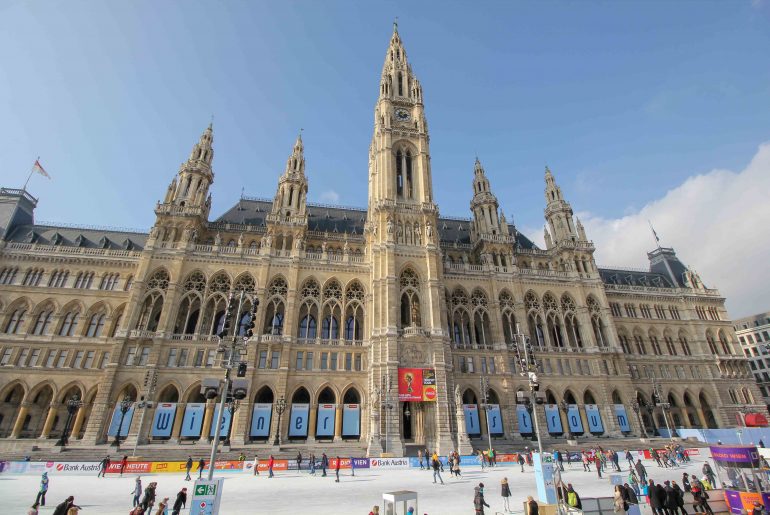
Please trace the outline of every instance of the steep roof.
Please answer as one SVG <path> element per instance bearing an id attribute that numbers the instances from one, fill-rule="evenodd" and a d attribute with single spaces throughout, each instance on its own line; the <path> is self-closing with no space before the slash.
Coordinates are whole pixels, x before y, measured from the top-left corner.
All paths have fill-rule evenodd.
<path id="1" fill-rule="evenodd" d="M 8 242 L 29 243 L 36 243 L 46 245 L 58 245 L 62 246 L 122 250 L 143 250 L 148 234 L 138 232 L 115 229 L 91 227 L 63 226 L 24 224 L 16 226 L 6 238 Z"/>
<path id="2" fill-rule="evenodd" d="M 664 275 L 659 273 L 634 270 L 620 269 L 599 268 L 600 276 L 604 284 L 612 284 L 636 286 L 642 286 L 666 288 L 675 288 L 676 286 L 672 284 L 669 278 Z"/>

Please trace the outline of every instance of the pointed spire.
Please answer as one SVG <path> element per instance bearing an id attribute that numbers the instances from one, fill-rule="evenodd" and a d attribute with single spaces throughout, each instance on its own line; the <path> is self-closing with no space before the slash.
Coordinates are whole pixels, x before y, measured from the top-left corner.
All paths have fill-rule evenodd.
<path id="1" fill-rule="evenodd" d="M 211 122 L 200 137 L 198 142 L 194 145 L 187 163 L 198 162 L 202 162 L 208 165 L 211 164 L 213 157 L 213 122 Z"/>
<path id="2" fill-rule="evenodd" d="M 293 147 L 292 154 L 288 157 L 285 173 L 287 175 L 295 172 L 304 173 L 305 166 L 304 151 L 304 147 L 302 139 L 302 130 L 301 128 Z"/>
<path id="3" fill-rule="evenodd" d="M 479 160 L 478 155 L 475 160 L 474 171 L 475 174 L 484 174 L 484 170 L 482 165 Z"/>

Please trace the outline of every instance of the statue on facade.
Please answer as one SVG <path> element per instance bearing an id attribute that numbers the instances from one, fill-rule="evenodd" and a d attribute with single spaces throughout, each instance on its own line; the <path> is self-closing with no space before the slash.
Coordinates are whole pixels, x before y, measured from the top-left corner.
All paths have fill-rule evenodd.
<path id="1" fill-rule="evenodd" d="M 455 385 L 454 393 L 455 401 L 455 402 L 458 407 L 462 405 L 462 393 L 459 385 Z"/>
<path id="2" fill-rule="evenodd" d="M 215 236 L 214 245 L 217 246 L 221 246 L 222 240 L 221 234 L 218 231 Z"/>
<path id="3" fill-rule="evenodd" d="M 244 234 L 242 233 L 240 233 L 237 243 L 238 248 L 243 247 L 244 241 Z"/>
<path id="4" fill-rule="evenodd" d="M 393 232 L 394 227 L 393 226 L 393 222 L 392 218 L 388 217 L 387 222 L 387 230 L 388 234 L 392 234 Z"/>
<path id="5" fill-rule="evenodd" d="M 411 308 L 411 325 L 414 327 L 420 327 L 420 311 L 418 302 L 413 302 Z"/>
<path id="6" fill-rule="evenodd" d="M 433 239 L 433 230 L 432 225 L 430 221 L 428 221 L 426 225 L 426 235 L 427 241 L 428 243 L 432 243 Z"/>
<path id="7" fill-rule="evenodd" d="M 296 250 L 302 250 L 304 247 L 304 242 L 301 236 L 298 236 L 295 241 L 295 246 Z"/>

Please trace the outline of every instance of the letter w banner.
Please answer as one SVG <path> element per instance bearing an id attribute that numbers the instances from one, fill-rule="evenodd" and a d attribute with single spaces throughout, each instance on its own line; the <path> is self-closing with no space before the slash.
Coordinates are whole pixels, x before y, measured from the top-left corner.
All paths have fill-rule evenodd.
<path id="1" fill-rule="evenodd" d="M 342 436 L 350 436 L 355 437 L 360 436 L 360 404 L 344 404 L 343 411 L 343 419 Z M 358 465 L 355 466 L 359 469 Z"/>
<path id="2" fill-rule="evenodd" d="M 222 419 L 220 433 L 220 438 L 228 436 L 229 429 L 230 427 L 231 413 L 229 409 L 225 408 Z M 216 426 L 216 422 L 218 417 L 219 409 L 218 403 L 215 407 L 211 423 L 210 434 L 211 438 L 215 436 Z"/>
<path id="3" fill-rule="evenodd" d="M 316 436 L 334 436 L 335 422 L 335 404 L 319 404 L 317 409 Z"/>
<path id="4" fill-rule="evenodd" d="M 619 426 L 622 432 L 631 432 L 631 429 L 625 406 L 622 404 L 615 404 L 614 407 L 616 417 Z"/>
<path id="5" fill-rule="evenodd" d="M 186 406 L 182 425 L 181 434 L 182 437 L 193 437 L 197 438 L 201 436 L 203 417 L 204 419 L 205 403 L 188 403 Z"/>
<path id="6" fill-rule="evenodd" d="M 503 426 L 501 413 L 499 404 L 487 404 L 487 421 L 489 429 L 490 434 L 495 435 L 499 435 L 503 434 Z"/>
<path id="7" fill-rule="evenodd" d="M 562 423 L 560 417 L 560 413 L 558 405 L 554 404 L 547 404 L 544 408 L 548 432 L 551 434 L 563 434 L 563 428 Z"/>
<path id="8" fill-rule="evenodd" d="M 573 404 L 568 405 L 567 416 L 569 428 L 570 432 L 576 434 L 580 434 L 584 433 L 583 425 L 578 405 Z"/>
<path id="9" fill-rule="evenodd" d="M 307 437 L 308 433 L 308 424 L 309 404 L 292 404 L 290 415 L 289 428 L 289 437 Z"/>
<path id="10" fill-rule="evenodd" d="M 602 421 L 598 406 L 595 404 L 586 404 L 585 407 L 586 417 L 588 421 L 589 431 L 595 434 L 600 434 L 604 432 L 603 424 Z"/>
<path id="11" fill-rule="evenodd" d="M 269 437 L 272 412 L 272 404 L 268 403 L 255 403 L 253 409 L 252 419 L 250 432 L 250 436 L 255 437 Z"/>
<path id="12" fill-rule="evenodd" d="M 478 406 L 474 404 L 463 404 L 463 410 L 464 414 L 465 422 L 466 433 L 470 435 L 480 435 L 480 423 L 479 419 Z"/>
<path id="13" fill-rule="evenodd" d="M 151 436 L 156 437 L 171 437 L 172 429 L 176 413 L 176 403 L 158 403 L 156 409 L 151 430 Z"/>
<path id="14" fill-rule="evenodd" d="M 522 435 L 534 433 L 533 425 L 531 416 L 524 405 L 517 405 L 517 416 L 519 431 Z"/>
<path id="15" fill-rule="evenodd" d="M 134 405 L 131 406 L 124 416 L 121 412 L 120 405 L 117 405 L 115 409 L 109 426 L 107 436 L 117 436 L 118 432 L 118 426 L 120 426 L 120 436 L 127 436 L 130 428 L 132 419 L 134 412 Z M 122 425 L 121 422 L 121 416 L 122 418 Z"/>

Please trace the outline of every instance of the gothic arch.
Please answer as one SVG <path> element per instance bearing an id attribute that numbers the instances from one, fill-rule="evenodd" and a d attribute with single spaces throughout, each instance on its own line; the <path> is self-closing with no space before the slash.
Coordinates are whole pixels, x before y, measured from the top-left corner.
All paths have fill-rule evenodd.
<path id="1" fill-rule="evenodd" d="M 264 333 L 270 335 L 282 335 L 284 331 L 285 308 L 288 294 L 288 282 L 282 274 L 277 274 L 273 276 L 268 284 L 267 293 L 268 298 L 264 313 L 265 315 Z"/>
<path id="2" fill-rule="evenodd" d="M 622 397 L 618 391 L 619 390 L 613 389 L 612 394 L 612 403 L 615 404 L 623 404 Z"/>
<path id="3" fill-rule="evenodd" d="M 175 403 L 180 401 L 180 393 L 181 389 L 176 382 L 172 381 L 163 387 L 159 389 L 160 393 L 158 395 L 157 400 L 158 402 Z"/>
<path id="4" fill-rule="evenodd" d="M 128 396 L 132 400 L 137 401 L 139 389 L 138 385 L 130 381 L 125 383 L 119 388 L 115 390 L 117 393 L 113 398 L 113 402 L 120 402 L 124 397 Z"/>
<path id="5" fill-rule="evenodd" d="M 60 389 L 58 395 L 54 396 L 57 402 L 64 403 L 72 397 L 73 392 L 76 392 L 79 399 L 82 400 L 84 399 L 86 389 L 80 381 L 71 381 Z"/>
<path id="6" fill-rule="evenodd" d="M 47 389 L 50 391 L 50 399 L 52 400 L 57 397 L 58 393 L 58 389 L 53 381 L 48 379 L 39 383 L 32 387 L 28 394 L 25 398 L 25 401 L 30 402 L 36 402 L 36 398 L 44 391 Z"/>
<path id="7" fill-rule="evenodd" d="M 399 276 L 400 296 L 400 324 L 402 328 L 411 327 L 422 327 L 421 321 L 420 298 L 421 283 L 419 275 L 412 266 L 404 266 Z"/>
<path id="8" fill-rule="evenodd" d="M 275 401 L 275 394 L 273 390 L 269 385 L 263 385 L 257 389 L 254 398 L 254 403 L 264 403 L 273 404 Z"/>
<path id="9" fill-rule="evenodd" d="M 474 389 L 468 386 L 463 392 L 462 397 L 463 404 L 478 404 L 478 400 L 479 398 Z"/>
<path id="10" fill-rule="evenodd" d="M 18 400 L 19 405 L 26 398 L 29 390 L 28 386 L 22 380 L 17 379 L 4 386 L 0 392 L 0 402 L 13 402 L 5 400 L 12 394 L 13 400 L 20 393 Z"/>
<path id="11" fill-rule="evenodd" d="M 205 403 L 206 399 L 200 391 L 201 385 L 201 381 L 196 381 L 189 386 L 185 389 L 179 391 L 184 391 L 179 399 L 184 399 L 180 402 L 191 403 Z"/>
<path id="12" fill-rule="evenodd" d="M 296 404 L 294 403 L 300 404 L 305 403 L 309 404 L 311 401 L 311 397 L 307 389 L 303 386 L 298 386 L 292 394 L 291 399 L 291 404 Z"/>

